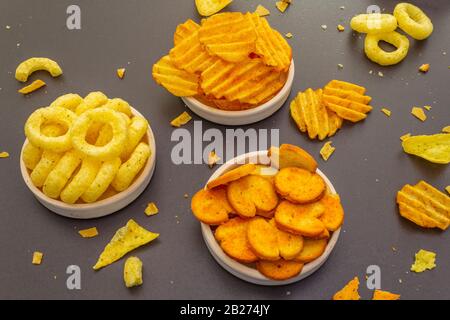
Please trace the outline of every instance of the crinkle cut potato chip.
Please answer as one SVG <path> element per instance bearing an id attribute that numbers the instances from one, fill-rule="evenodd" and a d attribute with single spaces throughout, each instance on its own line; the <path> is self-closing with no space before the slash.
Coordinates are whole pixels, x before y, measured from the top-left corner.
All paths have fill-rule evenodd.
<path id="1" fill-rule="evenodd" d="M 223 9 L 230 4 L 233 0 L 195 0 L 196 6 L 198 11 L 200 15 L 207 17 L 212 15 L 215 14 Z"/>
<path id="2" fill-rule="evenodd" d="M 98 231 L 96 227 L 92 227 L 92 228 L 81 230 L 78 231 L 78 232 L 82 238 L 92 238 L 98 236 Z"/>
<path id="3" fill-rule="evenodd" d="M 229 62 L 240 62 L 248 58 L 251 53 L 255 51 L 256 33 L 251 20 L 251 14 L 243 14 L 239 12 L 231 12 L 217 14 L 207 19 L 203 20 L 199 32 L 200 42 L 205 46 L 207 51 L 211 54 L 219 57 Z"/>
<path id="4" fill-rule="evenodd" d="M 435 134 L 437 135 L 425 136 L 414 136 L 410 137 L 404 141 L 402 143 L 403 148 L 406 153 L 420 157 L 433 163 L 442 164 L 450 164 L 450 134 Z"/>
<path id="5" fill-rule="evenodd" d="M 229 215 L 234 212 L 233 208 L 231 207 L 227 197 L 225 188 L 216 188 L 212 190 L 205 190 L 203 189 L 196 193 L 192 199 L 191 206 L 192 211 L 197 219 L 206 224 L 211 225 L 219 225 L 228 221 Z"/>
<path id="6" fill-rule="evenodd" d="M 450 224 L 450 197 L 423 181 L 422 181 L 414 186 L 408 185 L 404 186 L 397 194 L 397 202 L 399 206 L 400 215 L 420 226 L 426 228 L 439 228 L 442 230 L 446 230 Z"/>
<path id="7" fill-rule="evenodd" d="M 200 25 L 193 21 L 194 20 L 188 19 L 185 23 L 178 25 L 174 34 L 174 45 L 176 46 L 180 43 L 185 39 L 192 35 L 192 34 L 200 28 Z"/>
<path id="8" fill-rule="evenodd" d="M 274 147 L 269 148 L 268 156 L 271 160 L 272 166 L 282 169 L 292 167 L 296 167 L 307 170 L 312 173 L 315 173 L 318 167 L 318 165 L 315 159 L 308 152 L 297 146 L 292 145 L 288 144 L 284 144 L 279 147 L 280 148 Z"/>
<path id="9" fill-rule="evenodd" d="M 333 296 L 333 300 L 360 300 L 360 296 L 358 292 L 359 286 L 359 279 L 356 277 L 348 283 L 343 289 L 338 292 Z"/>
<path id="10" fill-rule="evenodd" d="M 254 24 L 257 35 L 256 44 L 256 54 L 261 57 L 266 64 L 273 67 L 280 72 L 287 72 L 290 67 L 292 59 L 292 49 L 284 37 L 277 31 L 273 29 L 265 18 L 261 17 L 256 14 L 252 14 L 251 17 Z"/>
<path id="11" fill-rule="evenodd" d="M 123 257 L 127 253 L 154 240 L 159 237 L 159 234 L 148 231 L 140 226 L 133 220 L 129 220 L 126 226 L 119 229 L 101 254 L 97 262 L 92 269 L 98 270 L 111 264 Z"/>
<path id="12" fill-rule="evenodd" d="M 246 164 L 238 167 L 232 170 L 227 172 L 221 176 L 212 181 L 207 184 L 207 189 L 212 189 L 222 185 L 225 185 L 233 181 L 235 181 L 251 174 L 255 171 L 257 165 L 249 163 L 251 164 Z"/>
<path id="13" fill-rule="evenodd" d="M 192 74 L 189 73 L 176 67 L 173 62 L 169 55 L 167 55 L 160 60 L 153 66 L 153 70 L 152 75 L 156 82 L 166 88 L 170 92 L 174 95 L 180 97 L 187 97 L 194 96 L 198 94 L 199 84 L 199 79 L 198 75 Z"/>

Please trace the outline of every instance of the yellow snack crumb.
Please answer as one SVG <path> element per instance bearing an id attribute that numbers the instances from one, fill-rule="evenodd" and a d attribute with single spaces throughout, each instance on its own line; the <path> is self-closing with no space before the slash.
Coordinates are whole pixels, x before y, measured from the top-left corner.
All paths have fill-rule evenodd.
<path id="1" fill-rule="evenodd" d="M 417 118 L 423 122 L 425 122 L 427 119 L 427 117 L 423 109 L 419 107 L 413 107 L 411 113 L 413 115 Z"/>
<path id="2" fill-rule="evenodd" d="M 443 128 L 442 131 L 444 133 L 450 133 L 450 126 L 447 126 Z"/>
<path id="3" fill-rule="evenodd" d="M 43 253 L 41 252 L 36 251 L 33 253 L 32 264 L 36 265 L 40 265 L 42 262 L 43 257 Z"/>
<path id="4" fill-rule="evenodd" d="M 285 37 L 286 35 L 286 38 L 291 39 L 293 36 L 293 34 L 289 32 L 290 33 L 286 33 Z"/>
<path id="5" fill-rule="evenodd" d="M 411 271 L 418 273 L 425 272 L 423 271 L 435 269 L 436 265 L 435 263 L 436 257 L 436 253 L 428 251 L 422 249 L 420 250 L 415 255 L 415 261 L 413 265 L 411 267 Z"/>
<path id="6" fill-rule="evenodd" d="M 147 216 L 151 216 L 155 215 L 159 213 L 159 210 L 154 202 L 149 202 L 151 203 L 148 203 L 146 210 L 145 208 L 145 213 Z"/>
<path id="7" fill-rule="evenodd" d="M 124 281 L 127 288 L 138 286 L 143 284 L 142 270 L 143 264 L 141 260 L 139 258 L 135 257 L 131 257 L 126 260 L 124 267 Z"/>
<path id="8" fill-rule="evenodd" d="M 339 24 L 337 27 L 337 30 L 340 32 L 344 32 L 345 31 L 345 27 L 343 25 Z"/>
<path id="9" fill-rule="evenodd" d="M 121 79 L 123 79 L 125 74 L 126 70 L 125 68 L 118 68 L 116 72 L 118 77 Z"/>
<path id="10" fill-rule="evenodd" d="M 431 111 L 432 109 L 432 107 L 430 106 L 424 106 L 424 107 L 427 111 Z"/>
<path id="11" fill-rule="evenodd" d="M 84 238 L 92 238 L 98 236 L 98 231 L 96 227 L 92 227 L 92 228 L 81 230 L 78 231 L 79 235 Z"/>
<path id="12" fill-rule="evenodd" d="M 9 158 L 9 156 L 10 156 L 8 152 L 4 151 L 5 152 L 0 152 L 0 158 Z"/>
<path id="13" fill-rule="evenodd" d="M 218 163 L 221 159 L 216 153 L 215 151 L 211 151 L 208 156 L 208 164 L 210 168 L 214 167 L 214 165 Z"/>
<path id="14" fill-rule="evenodd" d="M 43 81 L 38 79 L 38 80 L 33 81 L 30 85 L 23 87 L 22 89 L 18 90 L 18 92 L 25 95 L 33 92 L 46 85 L 47 84 Z"/>
<path id="15" fill-rule="evenodd" d="M 325 161 L 329 161 L 328 160 L 334 152 L 336 149 L 336 148 L 332 146 L 332 141 L 328 141 L 330 142 L 326 142 L 320 151 L 320 153 L 322 157 Z"/>
<path id="16" fill-rule="evenodd" d="M 192 118 L 187 112 L 184 112 L 176 118 L 171 121 L 171 125 L 174 127 L 180 127 L 188 123 Z"/>
<path id="17" fill-rule="evenodd" d="M 382 108 L 381 111 L 382 112 L 388 117 L 391 117 L 392 112 L 388 109 L 384 108 Z"/>
<path id="18" fill-rule="evenodd" d="M 277 3 L 276 1 L 276 6 L 279 11 L 283 13 L 286 11 L 289 5 L 289 2 L 283 1 L 278 1 Z"/>
<path id="19" fill-rule="evenodd" d="M 400 137 L 400 140 L 403 141 L 404 141 L 411 137 L 411 134 L 409 133 L 406 134 Z"/>
<path id="20" fill-rule="evenodd" d="M 420 66 L 419 69 L 420 72 L 426 73 L 428 72 L 430 68 L 430 64 L 424 64 Z"/>
<path id="21" fill-rule="evenodd" d="M 258 5 L 254 13 L 261 17 L 267 16 L 270 15 L 270 11 L 262 5 L 260 5 L 262 4 Z"/>

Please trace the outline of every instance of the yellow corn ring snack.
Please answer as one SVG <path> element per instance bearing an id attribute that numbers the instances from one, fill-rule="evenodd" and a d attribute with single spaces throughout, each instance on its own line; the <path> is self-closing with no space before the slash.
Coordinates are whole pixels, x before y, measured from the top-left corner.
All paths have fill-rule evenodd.
<path id="1" fill-rule="evenodd" d="M 191 35 L 200 28 L 200 25 L 193 21 L 194 20 L 188 19 L 185 23 L 178 25 L 174 34 L 174 45 L 176 46 Z"/>
<path id="2" fill-rule="evenodd" d="M 43 186 L 47 178 L 50 173 L 55 167 L 61 158 L 63 154 L 50 151 L 43 151 L 42 156 L 40 160 L 37 164 L 33 170 L 30 175 L 31 180 L 35 186 L 39 188 Z"/>
<path id="3" fill-rule="evenodd" d="M 407 56 L 409 48 L 409 41 L 407 37 L 397 32 L 390 32 L 392 33 L 374 34 L 367 34 L 365 41 L 365 52 L 368 58 L 374 62 L 379 64 L 383 66 L 387 66 L 394 65 L 399 63 Z M 394 52 L 387 52 L 380 48 L 379 43 L 380 41 L 384 41 L 391 44 L 397 48 Z"/>
<path id="4" fill-rule="evenodd" d="M 30 143 L 28 142 L 25 146 L 22 153 L 22 158 L 25 165 L 27 169 L 33 170 L 37 165 L 41 159 L 42 155 L 42 150 L 36 147 Z"/>
<path id="5" fill-rule="evenodd" d="M 88 110 L 97 108 L 107 103 L 108 101 L 108 97 L 104 94 L 101 92 L 91 92 L 85 97 L 83 102 L 77 106 L 76 111 L 75 111 L 77 115 L 80 115 Z"/>
<path id="6" fill-rule="evenodd" d="M 363 14 L 353 17 L 350 24 L 352 29 L 360 33 L 389 33 L 395 31 L 397 28 L 397 20 L 395 16 L 388 14 L 373 13 L 371 14 Z"/>
<path id="7" fill-rule="evenodd" d="M 16 70 L 15 77 L 18 81 L 22 82 L 26 82 L 31 74 L 36 71 L 44 70 L 50 73 L 52 77 L 56 77 L 60 76 L 63 72 L 59 65 L 54 61 L 50 59 L 46 58 L 39 57 L 35 57 L 24 61 L 20 63 Z"/>
<path id="8" fill-rule="evenodd" d="M 124 114 L 129 117 L 132 117 L 132 114 L 131 107 L 128 102 L 122 99 L 118 98 L 113 98 L 115 99 L 111 99 L 103 106 L 105 107 Z"/>
<path id="9" fill-rule="evenodd" d="M 25 125 L 25 133 L 30 142 L 34 145 L 44 150 L 50 150 L 54 152 L 64 152 L 70 150 L 72 146 L 71 140 L 69 132 L 59 136 L 47 136 L 42 133 L 41 128 L 44 124 L 49 122 L 59 124 L 66 128 L 70 128 L 76 117 L 74 113 L 67 109 L 59 108 L 42 108 L 35 111 L 28 119 Z"/>
<path id="10" fill-rule="evenodd" d="M 54 199 L 58 199 L 61 192 L 81 162 L 81 157 L 75 150 L 71 150 L 64 154 L 52 171 L 48 174 L 47 178 L 44 183 L 42 191 L 49 197 Z"/>
<path id="11" fill-rule="evenodd" d="M 95 178 L 88 188 L 84 192 L 81 196 L 82 200 L 87 203 L 92 203 L 98 200 L 105 192 L 108 188 L 115 177 L 121 165 L 121 161 L 120 158 L 115 158 L 115 159 L 108 161 L 103 162 Z"/>
<path id="12" fill-rule="evenodd" d="M 84 159 L 78 172 L 72 179 L 70 182 L 61 193 L 60 197 L 63 202 L 71 204 L 74 204 L 81 196 L 90 186 L 95 179 L 102 162 L 88 158 Z"/>
<path id="13" fill-rule="evenodd" d="M 434 28 L 432 23 L 430 19 L 421 9 L 414 5 L 409 3 L 399 3 L 394 10 L 394 15 L 398 22 L 399 27 L 405 32 L 412 37 L 417 40 L 423 40 L 429 37 L 432 33 Z"/>
<path id="14" fill-rule="evenodd" d="M 75 112 L 76 108 L 83 102 L 83 98 L 77 94 L 75 94 L 69 93 L 71 94 L 66 94 L 59 97 L 50 104 L 50 107 L 59 107 L 63 108 L 68 109 L 71 111 Z"/>
<path id="15" fill-rule="evenodd" d="M 46 85 L 47 84 L 43 81 L 38 79 L 39 80 L 36 80 L 29 85 L 22 88 L 23 89 L 18 90 L 18 92 L 25 95 L 33 92 Z"/>
<path id="16" fill-rule="evenodd" d="M 121 114 L 110 109 L 104 108 L 97 108 L 85 112 L 75 120 L 71 128 L 70 133 L 73 147 L 84 156 L 92 157 L 92 158 L 103 161 L 112 159 L 120 155 L 124 150 L 127 139 L 128 131 L 126 122 Z M 96 146 L 89 144 L 86 140 L 86 135 L 89 129 L 94 122 L 98 122 L 110 125 L 112 129 L 113 135 L 110 141 L 105 146 Z"/>
<path id="17" fill-rule="evenodd" d="M 145 135 L 147 131 L 149 126 L 148 122 L 145 118 L 136 116 L 132 119 L 130 124 L 128 128 L 128 136 L 126 146 L 124 151 L 121 156 L 122 160 L 128 159 L 135 149 L 136 147 Z"/>
<path id="18" fill-rule="evenodd" d="M 130 157 L 126 162 L 122 164 L 112 184 L 114 189 L 119 192 L 126 190 L 130 186 L 134 179 L 137 175 L 147 163 L 147 159 L 150 157 L 151 151 L 149 147 L 146 143 L 141 142 L 136 148 L 133 152 Z"/>

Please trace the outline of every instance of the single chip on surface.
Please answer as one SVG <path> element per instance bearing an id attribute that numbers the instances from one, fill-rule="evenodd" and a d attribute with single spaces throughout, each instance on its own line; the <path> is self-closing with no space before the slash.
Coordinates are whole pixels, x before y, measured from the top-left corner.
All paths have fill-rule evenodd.
<path id="1" fill-rule="evenodd" d="M 178 128 L 186 124 L 190 121 L 192 120 L 192 118 L 189 114 L 189 113 L 185 111 L 177 117 L 171 121 L 171 125 Z"/>
<path id="2" fill-rule="evenodd" d="M 391 117 L 392 113 L 391 110 L 390 110 L 386 108 L 382 108 L 381 111 L 383 113 L 388 117 Z"/>
<path id="3" fill-rule="evenodd" d="M 148 216 L 152 216 L 158 214 L 159 211 L 155 203 L 153 202 L 149 202 L 145 210 L 145 214 Z"/>
<path id="4" fill-rule="evenodd" d="M 332 141 L 329 141 L 328 143 L 327 141 L 320 151 L 320 153 L 323 159 L 326 161 L 331 157 L 331 155 L 335 152 L 336 148 L 332 146 Z"/>
<path id="5" fill-rule="evenodd" d="M 421 249 L 415 255 L 415 261 L 413 265 L 411 267 L 411 271 L 418 273 L 421 273 L 427 270 L 431 270 L 435 268 L 436 266 L 435 262 L 436 260 L 436 253 L 428 251 Z"/>
<path id="6" fill-rule="evenodd" d="M 382 300 L 380 301 L 398 300 L 400 299 L 400 295 L 385 291 L 379 290 L 378 289 L 374 291 L 374 292 L 372 300 Z"/>
<path id="7" fill-rule="evenodd" d="M 77 231 L 79 233 L 81 237 L 86 238 L 91 238 L 95 237 L 99 234 L 97 228 L 95 227 L 87 229 Z"/>
<path id="8" fill-rule="evenodd" d="M 116 70 L 117 76 L 121 79 L 123 79 L 125 74 L 126 70 L 125 68 L 120 68 Z"/>
<path id="9" fill-rule="evenodd" d="M 450 134 L 435 134 L 437 135 L 425 136 L 414 136 L 410 137 L 404 141 L 402 143 L 403 148 L 406 153 L 420 157 L 428 161 L 439 164 L 446 164 L 450 163 Z"/>
<path id="10" fill-rule="evenodd" d="M 418 107 L 413 107 L 411 113 L 413 115 L 421 121 L 424 122 L 427 120 L 427 116 L 422 108 Z"/>
<path id="11" fill-rule="evenodd" d="M 359 279 L 356 277 L 348 283 L 343 289 L 339 291 L 333 296 L 333 300 L 360 300 L 360 296 L 358 292 L 359 286 Z"/>
<path id="12" fill-rule="evenodd" d="M 10 156 L 8 152 L 4 151 L 2 152 L 0 152 L 0 158 L 8 158 Z"/>
<path id="13" fill-rule="evenodd" d="M 40 265 L 42 262 L 43 257 L 43 253 L 41 252 L 36 251 L 33 253 L 32 264 L 36 265 Z"/>
<path id="14" fill-rule="evenodd" d="M 131 257 L 126 260 L 124 267 L 124 281 L 127 288 L 135 287 L 143 284 L 143 280 L 142 273 L 143 264 L 141 260 L 137 257 Z"/>
<path id="15" fill-rule="evenodd" d="M 270 15 L 270 11 L 262 5 L 258 5 L 254 13 L 261 17 L 267 16 Z"/>

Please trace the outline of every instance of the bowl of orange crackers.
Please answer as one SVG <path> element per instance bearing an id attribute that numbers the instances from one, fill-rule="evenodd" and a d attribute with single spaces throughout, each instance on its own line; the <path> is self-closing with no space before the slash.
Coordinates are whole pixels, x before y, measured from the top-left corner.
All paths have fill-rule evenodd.
<path id="1" fill-rule="evenodd" d="M 292 87 L 295 71 L 292 49 L 284 37 L 276 30 L 272 28 L 266 19 L 253 13 L 228 12 L 216 14 L 202 21 L 199 25 L 191 19 L 178 26 L 174 35 L 174 46 L 169 53 L 154 64 L 152 74 L 155 81 L 174 95 L 181 98 L 192 111 L 204 119 L 224 125 L 243 125 L 258 122 L 270 116 L 282 107 L 289 95 Z"/>
<path id="2" fill-rule="evenodd" d="M 258 285 L 275 286 L 290 284 L 301 280 L 318 270 L 328 258 L 338 240 L 344 219 L 344 210 L 341 204 L 339 195 L 326 175 L 318 169 L 317 163 L 311 155 L 299 147 L 291 145 L 283 145 L 279 147 L 273 147 L 268 151 L 261 151 L 244 154 L 225 163 L 213 174 L 204 188 L 193 196 L 191 206 L 194 216 L 200 221 L 203 238 L 211 254 L 223 268 L 238 278 Z"/>

